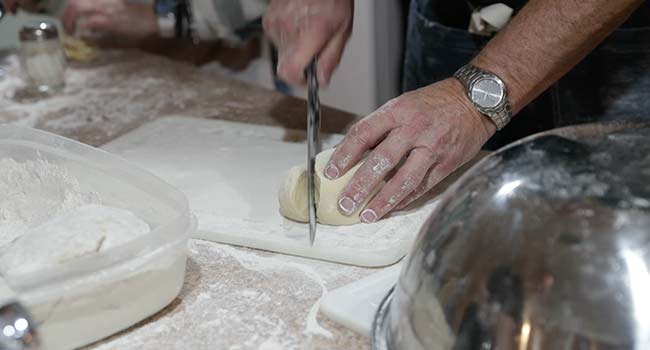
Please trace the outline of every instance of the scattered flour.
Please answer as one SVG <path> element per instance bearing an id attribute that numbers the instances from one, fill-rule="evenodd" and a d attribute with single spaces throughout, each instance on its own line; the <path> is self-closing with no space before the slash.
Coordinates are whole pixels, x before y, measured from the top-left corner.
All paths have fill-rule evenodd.
<path id="1" fill-rule="evenodd" d="M 274 259 L 273 257 L 261 257 L 249 254 L 245 254 L 235 248 L 223 245 L 222 249 L 229 252 L 230 256 L 237 260 L 239 264 L 247 269 L 259 271 L 279 269 L 293 269 L 298 271 L 318 283 L 322 291 L 321 298 L 327 291 L 326 283 L 322 276 L 312 268 L 302 264 Z M 317 302 L 312 306 L 306 320 L 306 326 L 303 332 L 306 335 L 321 335 L 330 338 L 333 336 L 331 332 L 321 326 L 316 319 L 320 305 L 320 297 Z"/>
<path id="2" fill-rule="evenodd" d="M 25 91 L 18 57 L 12 54 L 0 62 L 0 68 L 6 72 L 4 78 L 0 78 L 0 123 L 37 128 L 73 138 L 88 144 L 98 146 L 133 128 L 150 120 L 161 114 L 213 115 L 254 108 L 257 104 L 244 101 L 235 106 L 225 106 L 222 99 L 214 96 L 226 95 L 231 91 L 229 82 L 220 83 L 221 77 L 215 80 L 188 65 L 172 64 L 162 57 L 133 52 L 102 50 L 99 59 L 91 65 L 70 65 L 66 72 L 66 86 L 60 93 L 45 98 L 33 96 Z M 240 96 L 239 100 L 248 100 L 247 96 Z"/>
<path id="3" fill-rule="evenodd" d="M 83 191 L 77 179 L 70 175 L 66 168 L 41 160 L 19 162 L 10 158 L 1 158 L 0 163 L 0 273 L 5 274 L 23 273 L 66 262 L 72 259 L 104 250 L 118 245 L 150 231 L 149 225 L 127 210 L 100 205 L 101 201 L 97 192 Z"/>

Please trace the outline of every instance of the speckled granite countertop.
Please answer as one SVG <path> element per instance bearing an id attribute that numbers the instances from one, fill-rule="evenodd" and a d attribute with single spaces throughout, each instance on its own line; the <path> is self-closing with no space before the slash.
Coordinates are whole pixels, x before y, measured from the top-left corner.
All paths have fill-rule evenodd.
<path id="1" fill-rule="evenodd" d="M 374 270 L 347 266 L 227 246 L 206 241 L 192 240 L 189 245 L 189 258 L 185 284 L 178 298 L 164 310 L 132 327 L 88 348 L 97 350 L 160 349 L 369 349 L 369 340 L 314 313 L 319 299 L 325 291 L 337 288 L 366 276 Z M 17 58 L 10 55 L 0 63 L 4 73 L 0 75 L 0 122 L 37 127 L 93 145 L 99 146 L 153 119 L 167 115 L 184 115 L 299 128 L 304 128 L 304 102 L 293 98 L 203 72 L 194 67 L 139 52 L 112 51 L 103 53 L 97 62 L 86 65 L 71 65 L 68 71 L 67 86 L 61 94 L 47 99 L 32 99 L 22 93 Z M 323 131 L 342 132 L 356 117 L 333 110 L 324 110 Z"/>

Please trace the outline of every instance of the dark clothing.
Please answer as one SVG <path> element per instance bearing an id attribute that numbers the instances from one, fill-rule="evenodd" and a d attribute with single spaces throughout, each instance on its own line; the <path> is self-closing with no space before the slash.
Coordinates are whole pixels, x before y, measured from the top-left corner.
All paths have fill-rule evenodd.
<path id="1" fill-rule="evenodd" d="M 628 119 L 650 119 L 650 39 L 650 5 L 644 3 L 638 11 L 620 28 L 613 33 L 569 73 L 515 116 L 509 125 L 497 133 L 485 146 L 489 149 L 494 149 L 527 135 L 556 127 L 589 122 Z M 470 0 L 411 0 L 403 75 L 403 90 L 408 91 L 422 87 L 452 76 L 455 71 L 474 57 L 490 38 L 469 33 L 466 29 L 471 11 Z M 523 5 L 523 0 L 511 0 L 510 4 L 516 9 Z M 499 1 L 471 0 L 471 2 L 493 3 Z M 456 11 L 463 15 L 455 15 Z"/>
<path id="2" fill-rule="evenodd" d="M 430 19 L 437 22 L 442 25 L 460 29 L 468 29 L 470 16 L 474 9 L 484 7 L 496 3 L 503 3 L 517 11 L 526 4 L 527 0 L 420 0 L 422 12 L 430 15 Z M 649 24 L 650 12 L 650 6 L 645 3 L 623 24 L 622 28 L 633 28 L 644 27 Z"/>

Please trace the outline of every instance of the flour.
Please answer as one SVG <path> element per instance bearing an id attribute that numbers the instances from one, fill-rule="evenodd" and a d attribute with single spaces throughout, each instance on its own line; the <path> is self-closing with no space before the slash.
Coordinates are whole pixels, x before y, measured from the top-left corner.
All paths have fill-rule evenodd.
<path id="1" fill-rule="evenodd" d="M 1 158 L 0 163 L 0 247 L 4 246 L 22 235 L 29 229 L 42 224 L 58 213 L 86 204 L 99 203 L 99 197 L 97 193 L 82 191 L 79 182 L 68 173 L 65 168 L 60 167 L 43 160 L 20 162 L 10 158 Z"/>
<path id="2" fill-rule="evenodd" d="M 200 240 L 190 240 L 187 274 L 184 287 L 179 296 L 179 304 L 163 313 L 153 321 L 144 323 L 121 336 L 112 338 L 91 348 L 95 350 L 129 349 L 193 349 L 197 350 L 220 349 L 240 350 L 245 349 L 285 350 L 312 349 L 366 349 L 367 340 L 360 337 L 358 342 L 350 342 L 347 336 L 356 337 L 352 332 L 342 329 L 326 318 L 309 313 L 325 290 L 340 287 L 369 274 L 373 271 L 308 259 L 228 246 Z"/>
<path id="3" fill-rule="evenodd" d="M 30 230 L 0 251 L 0 272 L 15 274 L 34 272 L 41 268 L 65 263 L 77 258 L 101 252 L 129 241 L 150 231 L 149 225 L 127 210 L 92 204 L 64 211 L 53 218 Z"/>
<path id="4" fill-rule="evenodd" d="M 101 201 L 97 193 L 83 190 L 77 179 L 70 175 L 66 168 L 41 160 L 19 162 L 9 158 L 1 158 L 0 163 L 0 271 L 3 275 L 33 272 L 38 269 L 64 263 L 76 258 L 99 252 L 124 243 L 150 231 L 149 225 L 127 210 L 100 205 Z"/>
<path id="5" fill-rule="evenodd" d="M 294 269 L 302 273 L 306 276 L 317 282 L 322 291 L 321 298 L 327 291 L 325 280 L 314 270 L 308 266 L 296 263 L 274 259 L 273 257 L 265 258 L 249 254 L 242 254 L 235 248 L 224 246 L 223 250 L 229 252 L 230 256 L 236 259 L 240 265 L 248 269 L 258 271 L 281 269 Z M 330 338 L 332 337 L 331 332 L 319 325 L 316 318 L 320 304 L 320 298 L 311 308 L 306 320 L 306 329 L 302 332 L 306 335 L 321 335 Z"/>
<path id="6" fill-rule="evenodd" d="M 100 52 L 100 58 L 91 65 L 70 65 L 66 72 L 66 85 L 62 91 L 46 98 L 39 98 L 25 91 L 18 57 L 10 54 L 1 65 L 6 71 L 6 77 L 0 80 L 0 122 L 46 130 L 57 134 L 74 138 L 91 145 L 100 145 L 137 125 L 153 119 L 156 115 L 184 111 L 191 115 L 215 115 L 239 108 L 253 108 L 254 104 L 242 102 L 235 106 L 225 106 L 218 97 L 231 91 L 226 87 L 215 87 L 214 80 L 195 72 L 193 67 L 181 65 L 170 68 L 169 62 L 160 57 L 109 50 Z"/>

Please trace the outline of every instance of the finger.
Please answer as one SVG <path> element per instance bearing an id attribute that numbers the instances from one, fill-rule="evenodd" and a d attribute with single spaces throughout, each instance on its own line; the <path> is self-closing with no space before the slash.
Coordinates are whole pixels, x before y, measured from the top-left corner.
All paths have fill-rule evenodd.
<path id="1" fill-rule="evenodd" d="M 301 85 L 305 83 L 304 71 L 310 61 L 316 57 L 332 38 L 333 32 L 330 26 L 326 25 L 317 19 L 313 19 L 309 26 L 305 31 L 300 33 L 296 39 L 286 47 L 280 47 L 278 63 L 278 75 L 287 82 L 293 84 Z"/>
<path id="2" fill-rule="evenodd" d="M 71 34 L 75 34 L 77 23 L 80 17 L 90 15 L 97 12 L 91 2 L 80 0 L 70 0 L 64 10 L 61 20 L 65 31 Z"/>
<path id="3" fill-rule="evenodd" d="M 345 174 L 360 161 L 365 152 L 378 144 L 394 127 L 394 122 L 389 113 L 378 110 L 353 126 L 341 142 L 336 148 L 324 170 L 325 176 L 330 179 L 335 179 Z"/>
<path id="4" fill-rule="evenodd" d="M 267 36 L 278 48 L 287 46 L 293 36 L 294 30 L 286 25 L 279 16 L 274 13 L 276 12 L 269 11 L 263 18 L 263 27 L 265 32 Z"/>
<path id="5" fill-rule="evenodd" d="M 397 172 L 360 214 L 361 221 L 365 223 L 372 223 L 382 218 L 397 206 L 421 184 L 427 175 L 428 171 L 435 162 L 435 158 L 430 151 L 425 148 L 417 148 L 411 151 L 405 163 L 399 168 Z"/>
<path id="6" fill-rule="evenodd" d="M 73 34 L 76 26 L 76 22 L 78 10 L 78 6 L 79 0 L 69 0 L 66 5 L 64 9 L 63 13 L 61 17 L 61 22 L 64 28 L 67 33 Z"/>
<path id="7" fill-rule="evenodd" d="M 106 16 L 102 15 L 92 15 L 92 16 L 84 18 L 84 21 L 80 21 L 77 26 L 77 31 L 82 33 L 86 32 L 99 31 L 110 31 L 111 27 L 111 23 L 110 19 Z"/>
<path id="8" fill-rule="evenodd" d="M 412 140 L 408 138 L 400 131 L 395 130 L 390 133 L 386 139 L 382 142 L 369 154 L 367 158 L 359 168 L 343 191 L 338 202 L 340 212 L 344 215 L 350 215 L 370 196 L 373 191 L 393 168 L 397 165 L 412 146 Z"/>
<path id="9" fill-rule="evenodd" d="M 427 193 L 437 184 L 446 178 L 449 174 L 453 172 L 455 168 L 452 164 L 452 162 L 446 161 L 441 161 L 428 170 L 427 174 L 424 179 L 411 194 L 410 194 L 400 203 L 396 206 L 395 210 L 401 210 L 420 198 Z"/>
<path id="10" fill-rule="evenodd" d="M 334 71 L 340 62 L 347 42 L 351 34 L 351 29 L 346 29 L 336 34 L 334 38 L 329 42 L 319 55 L 317 74 L 319 82 L 325 86 L 328 86 Z"/>

